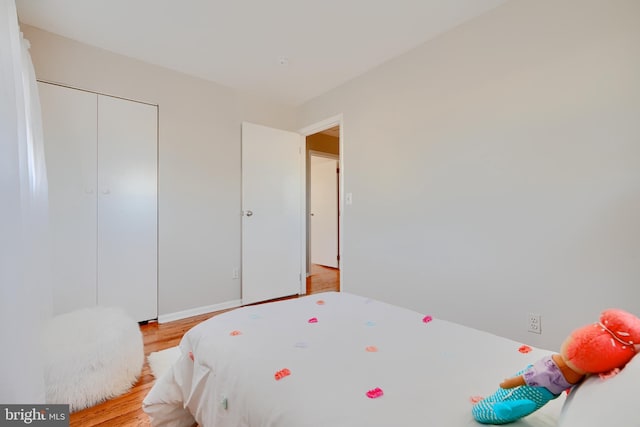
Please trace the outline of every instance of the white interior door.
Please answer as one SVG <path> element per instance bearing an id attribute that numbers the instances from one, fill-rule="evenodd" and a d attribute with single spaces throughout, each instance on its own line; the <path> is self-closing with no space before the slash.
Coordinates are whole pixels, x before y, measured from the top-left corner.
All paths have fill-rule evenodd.
<path id="1" fill-rule="evenodd" d="M 98 279 L 98 304 L 105 306 L 121 306 L 138 321 L 149 320 L 157 317 L 157 107 L 141 103 L 100 95 L 98 99 L 98 251 L 97 275 Z"/>
<path id="2" fill-rule="evenodd" d="M 96 305 L 96 202 L 96 180 L 97 162 L 96 158 L 97 98 L 96 94 L 45 83 L 38 84 L 41 105 L 48 184 L 50 233 L 52 246 L 51 257 L 52 264 L 53 312 L 59 314 L 82 308 Z"/>
<path id="3" fill-rule="evenodd" d="M 247 304 L 299 293 L 302 276 L 301 262 L 302 238 L 302 203 L 303 179 L 301 159 L 302 138 L 299 134 L 248 123 L 242 123 L 242 207 L 243 211 L 242 230 L 242 303 Z"/>
<path id="4" fill-rule="evenodd" d="M 310 159 L 310 235 L 310 258 L 312 263 L 337 268 L 338 264 L 338 177 L 337 171 L 339 162 L 335 159 L 311 154 Z"/>

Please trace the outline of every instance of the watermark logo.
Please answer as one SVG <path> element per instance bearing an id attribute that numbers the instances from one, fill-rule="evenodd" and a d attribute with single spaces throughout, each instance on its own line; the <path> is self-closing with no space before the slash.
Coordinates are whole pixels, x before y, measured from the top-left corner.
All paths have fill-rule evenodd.
<path id="1" fill-rule="evenodd" d="M 60 404 L 44 405 L 21 405 L 17 404 L 5 405 L 0 404 L 0 427 L 11 426 L 11 427 L 24 426 L 61 427 L 69 427 L 69 405 Z"/>

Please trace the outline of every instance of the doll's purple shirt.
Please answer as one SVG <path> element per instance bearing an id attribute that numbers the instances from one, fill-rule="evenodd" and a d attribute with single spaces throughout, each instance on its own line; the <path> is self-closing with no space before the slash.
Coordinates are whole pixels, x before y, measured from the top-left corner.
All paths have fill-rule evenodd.
<path id="1" fill-rule="evenodd" d="M 570 388 L 574 385 L 569 383 L 564 377 L 558 366 L 553 360 L 552 356 L 547 356 L 538 361 L 524 372 L 523 376 L 525 381 L 528 386 L 539 387 L 546 387 L 553 395 L 558 395 Z"/>

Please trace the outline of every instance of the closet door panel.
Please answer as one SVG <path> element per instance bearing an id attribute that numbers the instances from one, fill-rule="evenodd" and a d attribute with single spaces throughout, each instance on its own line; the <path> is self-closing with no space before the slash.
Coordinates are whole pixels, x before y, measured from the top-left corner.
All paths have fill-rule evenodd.
<path id="1" fill-rule="evenodd" d="M 52 245 L 51 258 L 54 315 L 80 308 L 94 306 L 96 302 L 96 180 L 97 94 L 45 83 L 38 83 L 43 123 L 45 155 L 49 188 L 49 216 Z"/>
<path id="2" fill-rule="evenodd" d="M 98 304 L 121 306 L 138 321 L 157 318 L 157 107 L 111 97 L 98 95 L 98 244 Z"/>

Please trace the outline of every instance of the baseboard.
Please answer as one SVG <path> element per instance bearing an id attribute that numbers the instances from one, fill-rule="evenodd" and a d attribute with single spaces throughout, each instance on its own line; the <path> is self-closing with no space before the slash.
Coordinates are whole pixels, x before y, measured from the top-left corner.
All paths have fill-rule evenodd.
<path id="1" fill-rule="evenodd" d="M 240 307 L 242 303 L 240 299 L 217 304 L 209 305 L 172 313 L 160 315 L 158 317 L 158 323 L 165 323 L 183 319 L 199 315 L 232 308 Z"/>

